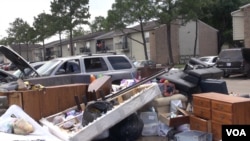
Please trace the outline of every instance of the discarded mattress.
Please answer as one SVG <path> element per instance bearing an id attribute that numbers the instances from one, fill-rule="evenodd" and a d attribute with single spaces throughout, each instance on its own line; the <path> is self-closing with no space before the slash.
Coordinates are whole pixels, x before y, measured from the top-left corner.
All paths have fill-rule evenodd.
<path id="1" fill-rule="evenodd" d="M 65 114 L 63 112 L 40 119 L 40 123 L 49 128 L 50 131 L 56 136 L 65 141 L 80 141 L 84 140 L 85 141 L 89 141 L 94 139 L 106 131 L 110 128 L 133 113 L 134 113 L 143 106 L 154 99 L 156 96 L 161 94 L 161 92 L 157 83 L 151 83 L 149 84 L 144 84 L 134 88 L 133 89 L 121 94 L 117 97 L 114 97 L 110 100 L 116 100 L 119 104 L 114 106 L 114 108 L 110 110 L 105 114 L 100 117 L 99 117 L 92 122 L 85 126 L 81 128 L 71 132 L 63 130 L 59 125 L 61 125 L 61 123 L 57 124 L 53 124 L 53 118 L 61 114 Z M 81 118 L 77 117 L 78 118 L 73 118 L 74 120 L 78 120 L 78 123 Z"/>

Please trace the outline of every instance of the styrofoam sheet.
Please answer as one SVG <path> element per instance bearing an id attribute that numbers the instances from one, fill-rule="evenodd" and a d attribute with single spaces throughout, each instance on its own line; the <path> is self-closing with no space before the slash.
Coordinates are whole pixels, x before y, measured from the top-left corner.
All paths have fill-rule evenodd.
<path id="1" fill-rule="evenodd" d="M 44 125 L 47 126 L 53 134 L 59 137 L 63 140 L 68 141 L 66 140 L 75 141 L 83 141 L 81 140 L 87 141 L 91 140 L 111 127 L 122 120 L 130 115 L 135 112 L 143 106 L 154 99 L 157 95 L 161 94 L 161 92 L 159 88 L 157 83 L 152 83 L 148 84 L 144 84 L 143 87 L 146 87 L 131 97 L 127 100 L 115 107 L 104 115 L 98 118 L 86 126 L 84 127 L 78 132 L 71 134 L 66 134 L 62 132 L 59 128 L 52 123 L 47 120 L 47 118 L 43 118 L 39 121 Z"/>
<path id="2" fill-rule="evenodd" d="M 25 119 L 27 121 L 33 126 L 35 130 L 31 133 L 27 135 L 22 135 L 12 134 L 8 133 L 0 132 L 1 139 L 0 140 L 7 141 L 22 141 L 20 140 L 27 141 L 37 140 L 52 141 L 60 141 L 60 139 L 59 139 L 53 135 L 47 130 L 49 129 L 44 128 L 40 125 L 33 119 L 22 110 L 19 106 L 15 105 L 11 105 L 5 113 L 0 117 L 0 121 L 4 121 L 4 120 L 9 118 L 10 116 L 14 114 L 16 117 Z"/>

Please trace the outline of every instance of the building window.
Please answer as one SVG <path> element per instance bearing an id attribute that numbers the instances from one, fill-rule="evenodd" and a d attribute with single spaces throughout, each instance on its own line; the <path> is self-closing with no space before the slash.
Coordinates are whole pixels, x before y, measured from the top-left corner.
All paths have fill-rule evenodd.
<path id="1" fill-rule="evenodd" d="M 106 52 L 107 50 L 107 46 L 106 48 L 105 41 L 103 40 L 97 40 L 96 45 L 96 51 L 101 52 Z"/>

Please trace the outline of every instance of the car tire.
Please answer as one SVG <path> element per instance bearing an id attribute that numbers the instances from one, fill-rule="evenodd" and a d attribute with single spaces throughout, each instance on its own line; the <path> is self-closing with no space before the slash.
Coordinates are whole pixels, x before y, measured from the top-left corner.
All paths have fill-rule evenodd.
<path id="1" fill-rule="evenodd" d="M 250 78 L 250 72 L 247 72 L 245 75 L 246 78 Z"/>
<path id="2" fill-rule="evenodd" d="M 223 76 L 224 78 L 228 78 L 230 75 L 231 74 L 224 73 Z"/>

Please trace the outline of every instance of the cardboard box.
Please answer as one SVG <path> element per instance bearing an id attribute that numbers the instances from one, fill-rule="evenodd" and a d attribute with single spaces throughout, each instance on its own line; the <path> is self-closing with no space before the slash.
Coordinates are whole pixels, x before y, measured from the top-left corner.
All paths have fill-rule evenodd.
<path id="1" fill-rule="evenodd" d="M 159 120 L 168 125 L 169 126 L 173 127 L 182 125 L 183 124 L 189 124 L 190 122 L 190 117 L 189 119 L 190 113 L 178 107 L 176 107 L 178 111 L 177 115 L 174 116 L 176 117 L 171 117 L 171 113 L 159 113 Z"/>
<path id="2" fill-rule="evenodd" d="M 188 124 L 187 123 L 189 124 L 189 115 L 185 116 L 187 115 L 178 115 L 177 117 L 171 118 L 170 115 L 172 114 L 168 113 L 160 113 L 159 116 L 159 120 L 163 122 L 164 123 L 169 126 L 174 127 L 184 124 Z"/>
<path id="3" fill-rule="evenodd" d="M 210 133 L 194 130 L 189 130 L 191 131 L 187 131 L 179 133 L 175 135 L 175 141 L 212 141 L 212 133 Z"/>

